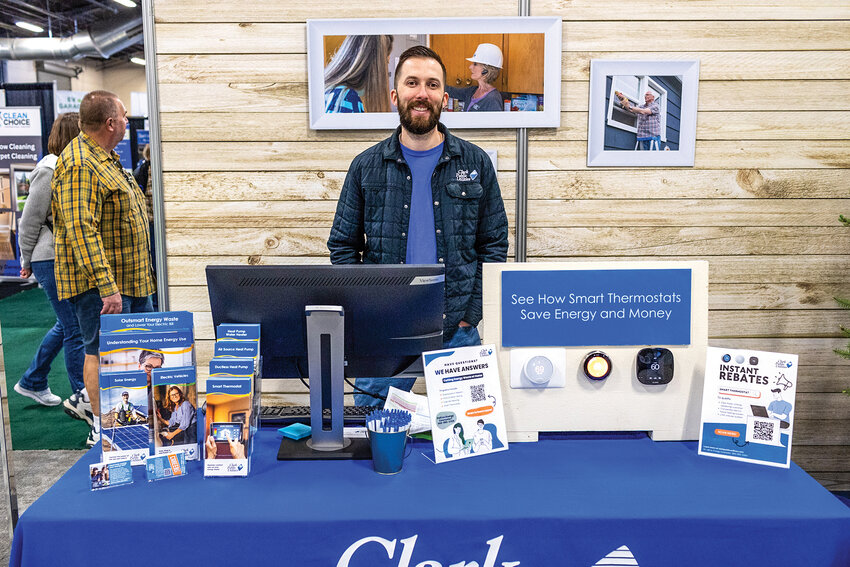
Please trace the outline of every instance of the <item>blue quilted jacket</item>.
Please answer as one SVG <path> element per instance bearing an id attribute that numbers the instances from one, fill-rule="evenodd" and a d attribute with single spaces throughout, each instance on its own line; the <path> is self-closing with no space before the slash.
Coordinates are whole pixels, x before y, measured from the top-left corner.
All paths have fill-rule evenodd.
<path id="1" fill-rule="evenodd" d="M 487 154 L 476 146 L 454 136 L 440 123 L 437 128 L 445 135 L 443 151 L 432 177 L 432 189 L 438 261 L 445 265 L 446 272 L 444 340 L 450 340 L 462 320 L 476 326 L 482 318 L 482 262 L 505 262 L 508 248 L 508 224 L 495 171 Z M 342 189 L 328 243 L 331 261 L 335 264 L 360 263 L 400 264 L 405 262 L 412 186 L 410 170 L 401 152 L 399 127 L 393 135 L 357 156 L 352 162 Z"/>

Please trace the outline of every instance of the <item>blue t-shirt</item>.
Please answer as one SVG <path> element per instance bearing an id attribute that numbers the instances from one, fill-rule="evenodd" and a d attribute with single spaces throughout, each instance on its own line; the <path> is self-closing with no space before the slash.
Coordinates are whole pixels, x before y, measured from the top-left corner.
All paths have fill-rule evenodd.
<path id="1" fill-rule="evenodd" d="M 412 178 L 412 195 L 411 199 L 409 224 L 407 236 L 406 264 L 437 264 L 436 238 L 431 183 L 433 172 L 442 153 L 443 144 L 441 143 L 434 148 L 423 151 L 415 151 L 401 145 L 402 153 L 410 169 Z"/>
<path id="2" fill-rule="evenodd" d="M 778 415 L 783 415 L 787 416 L 783 419 L 787 421 L 790 417 L 792 406 L 789 402 L 782 400 L 775 400 L 770 403 L 768 407 L 768 411 Z"/>

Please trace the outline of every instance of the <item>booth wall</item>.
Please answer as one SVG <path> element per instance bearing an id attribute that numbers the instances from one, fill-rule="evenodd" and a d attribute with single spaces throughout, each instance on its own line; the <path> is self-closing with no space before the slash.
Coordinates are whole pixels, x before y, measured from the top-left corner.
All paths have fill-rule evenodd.
<path id="1" fill-rule="evenodd" d="M 710 345 L 798 353 L 800 360 L 793 459 L 830 489 L 850 490 L 850 400 L 839 391 L 850 384 L 850 365 L 832 352 L 844 344 L 838 326 L 850 323 L 850 314 L 838 308 L 833 297 L 850 295 L 850 231 L 838 224 L 839 213 L 850 213 L 850 135 L 850 5 L 840 0 L 754 2 L 673 0 L 647 8 L 611 0 L 531 1 L 531 14 L 563 17 L 562 127 L 529 131 L 528 261 L 702 259 L 710 261 Z M 212 350 L 212 330 L 203 266 L 218 264 L 327 263 L 326 241 L 342 181 L 351 158 L 388 134 L 384 131 L 311 131 L 307 124 L 306 19 L 330 17 L 411 17 L 401 4 L 384 0 L 292 3 L 287 0 L 157 0 L 155 4 L 157 67 L 161 105 L 168 283 L 172 308 L 196 311 L 199 371 L 203 372 Z M 668 60 L 697 58 L 701 61 L 695 167 L 673 169 L 606 169 L 586 167 L 590 59 Z M 498 149 L 499 177 L 510 218 L 513 256 L 516 142 L 514 130 L 457 131 L 486 149 Z M 516 16 L 517 2 L 491 0 L 465 5 L 439 0 L 430 4 L 429 16 Z M 285 400 L 306 404 L 306 390 L 297 382 L 282 385 Z"/>

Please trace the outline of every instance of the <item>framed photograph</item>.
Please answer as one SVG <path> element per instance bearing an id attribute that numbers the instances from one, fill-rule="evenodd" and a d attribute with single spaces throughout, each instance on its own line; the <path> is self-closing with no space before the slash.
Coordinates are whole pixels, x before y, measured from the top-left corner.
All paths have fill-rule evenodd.
<path id="1" fill-rule="evenodd" d="M 35 164 L 12 164 L 10 167 L 11 173 L 12 185 L 13 203 L 11 208 L 23 211 L 24 206 L 29 194 L 30 180 L 30 175 L 35 168 Z"/>
<path id="2" fill-rule="evenodd" d="M 307 36 L 310 127 L 314 129 L 394 129 L 399 123 L 397 111 L 390 98 L 396 65 L 402 52 L 415 45 L 425 45 L 438 53 L 446 67 L 446 90 L 449 94 L 449 102 L 442 110 L 440 119 L 448 128 L 495 128 L 556 127 L 560 126 L 562 20 L 555 17 L 520 17 L 514 18 L 479 18 L 307 20 Z M 486 95 L 474 97 L 476 91 L 486 91 Z"/>
<path id="3" fill-rule="evenodd" d="M 6 211 L 11 210 L 11 203 L 14 201 L 10 174 L 9 168 L 0 168 L 0 211 Z"/>
<path id="4" fill-rule="evenodd" d="M 698 88 L 699 61 L 620 61 L 594 60 L 591 63 L 587 166 L 660 167 L 694 165 L 696 119 Z"/>

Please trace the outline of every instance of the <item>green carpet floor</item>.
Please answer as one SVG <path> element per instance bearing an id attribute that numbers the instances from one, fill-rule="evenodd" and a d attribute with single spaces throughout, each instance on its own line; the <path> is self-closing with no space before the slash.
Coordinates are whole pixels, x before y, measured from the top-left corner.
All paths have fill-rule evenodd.
<path id="1" fill-rule="evenodd" d="M 37 288 L 21 292 L 0 301 L 0 329 L 2 333 L 13 450 L 60 449 L 84 449 L 89 427 L 85 422 L 68 417 L 60 406 L 46 407 L 13 391 L 13 387 L 28 367 L 44 335 L 55 324 L 55 315 L 43 291 Z M 65 369 L 63 351 L 54 359 L 48 379 L 51 391 L 65 400 L 72 392 Z"/>

